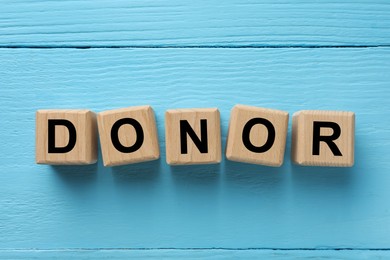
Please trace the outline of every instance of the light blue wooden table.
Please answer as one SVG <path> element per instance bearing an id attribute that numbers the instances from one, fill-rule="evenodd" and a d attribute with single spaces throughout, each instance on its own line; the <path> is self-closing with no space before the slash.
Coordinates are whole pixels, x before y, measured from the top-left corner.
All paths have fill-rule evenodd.
<path id="1" fill-rule="evenodd" d="M 390 257 L 390 2 L 375 0 L 349 1 L 209 1 L 35 1 L 20 0 L 0 2 L 0 258 L 126 258 L 131 257 L 144 258 L 267 258 L 324 257 L 349 259 Z M 356 112 L 356 162 L 353 168 L 297 167 L 289 160 L 291 144 L 291 119 L 284 165 L 280 169 L 229 162 L 224 159 L 220 165 L 171 167 L 165 163 L 164 112 L 170 108 L 197 107 L 216 107 L 220 108 L 224 148 L 230 109 L 237 103 L 285 110 L 291 113 L 303 109 L 347 110 Z M 35 110 L 49 108 L 88 108 L 98 112 L 110 109 L 147 104 L 155 109 L 161 148 L 161 159 L 153 162 L 110 168 L 103 167 L 100 154 L 98 164 L 90 166 L 48 166 L 35 164 Z"/>

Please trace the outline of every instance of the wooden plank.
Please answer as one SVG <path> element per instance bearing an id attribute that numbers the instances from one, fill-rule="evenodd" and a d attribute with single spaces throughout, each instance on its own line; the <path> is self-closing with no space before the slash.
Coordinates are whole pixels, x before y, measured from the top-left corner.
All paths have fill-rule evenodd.
<path id="1" fill-rule="evenodd" d="M 353 251 L 349 250 L 340 251 L 332 250 L 293 250 L 289 251 L 277 250 L 226 250 L 214 249 L 192 250 L 159 249 L 137 250 L 100 250 L 94 249 L 92 250 L 0 250 L 0 257 L 6 259 L 96 259 L 127 259 L 131 258 L 142 259 L 261 259 L 306 259 L 343 259 L 348 260 L 371 259 L 386 259 L 390 257 L 390 251 L 367 251 L 357 250 Z"/>
<path id="2" fill-rule="evenodd" d="M 301 0 L 297 1 L 269 0 L 256 1 L 250 0 L 240 1 L 236 0 L 220 1 L 176 1 L 166 0 L 152 1 L 138 0 L 129 2 L 125 0 L 113 1 L 108 0 L 60 1 L 50 1 L 42 0 L 36 1 L 21 0 L 17 1 L 3 1 L 0 10 L 0 46 L 153 46 L 285 46 L 390 45 L 390 39 L 390 2 L 385 0 L 331 1 L 311 1 Z"/>
<path id="3" fill-rule="evenodd" d="M 388 159 L 388 148 L 390 144 L 389 87 L 390 48 L 369 48 L 347 49 L 91 49 L 87 50 L 69 49 L 36 50 L 26 49 L 0 49 L 0 87 L 0 154 L 0 208 L 0 248 L 7 248 L 189 248 L 203 247 L 246 248 L 332 248 L 336 247 L 359 248 L 390 248 L 390 203 L 390 163 Z M 238 103 L 293 112 L 306 109 L 340 110 L 356 112 L 356 149 L 354 168 L 326 168 L 300 167 L 292 164 L 290 159 L 291 139 L 291 122 L 290 118 L 285 160 L 282 168 L 275 168 L 230 162 L 223 158 L 221 165 L 170 167 L 165 162 L 164 114 L 167 109 L 199 107 L 216 107 L 220 110 L 223 147 L 224 151 L 231 107 Z M 91 109 L 95 112 L 150 103 L 155 111 L 162 158 L 153 162 L 110 168 L 103 167 L 101 153 L 96 166 L 57 166 L 35 165 L 34 138 L 35 113 L 37 109 L 64 108 Z"/>

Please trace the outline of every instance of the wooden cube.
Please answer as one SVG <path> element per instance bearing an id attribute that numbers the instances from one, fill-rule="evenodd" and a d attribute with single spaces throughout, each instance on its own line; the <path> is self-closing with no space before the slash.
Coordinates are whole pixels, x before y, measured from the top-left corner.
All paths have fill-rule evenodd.
<path id="1" fill-rule="evenodd" d="M 234 161 L 278 167 L 282 165 L 284 156 L 288 125 L 288 112 L 251 106 L 237 105 L 232 110 L 229 125 L 226 153 L 227 159 Z"/>
<path id="2" fill-rule="evenodd" d="M 104 166 L 112 166 L 128 164 L 154 160 L 158 159 L 160 154 L 157 134 L 156 123 L 154 113 L 150 106 L 139 106 L 107 111 L 97 113 L 99 134 L 103 158 Z"/>
<path id="3" fill-rule="evenodd" d="M 293 115 L 292 161 L 300 165 L 319 166 L 332 166 L 351 167 L 354 163 L 354 140 L 355 116 L 353 112 L 331 111 L 299 111 Z"/>
<path id="4" fill-rule="evenodd" d="M 59 165 L 64 164 L 94 164 L 97 160 L 97 140 L 96 115 L 92 111 L 86 110 L 38 110 L 36 113 L 36 162 L 39 164 L 55 164 Z"/>
<path id="5" fill-rule="evenodd" d="M 165 118 L 166 144 L 166 162 L 171 165 L 194 164 L 206 164 L 219 163 L 221 160 L 221 142 L 220 115 L 218 109 L 214 108 L 199 108 L 195 109 L 179 109 L 166 111 Z"/>

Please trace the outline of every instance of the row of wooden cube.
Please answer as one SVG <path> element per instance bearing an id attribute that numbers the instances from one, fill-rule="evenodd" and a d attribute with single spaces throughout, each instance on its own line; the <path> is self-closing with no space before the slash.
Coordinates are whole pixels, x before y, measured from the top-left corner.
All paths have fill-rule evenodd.
<path id="1" fill-rule="evenodd" d="M 128 164 L 158 159 L 160 155 L 154 112 L 150 106 L 139 106 L 101 112 L 97 114 L 98 133 L 96 127 L 96 115 L 88 110 L 38 110 L 36 116 L 36 162 L 46 164 L 88 164 L 95 163 L 97 159 L 97 135 L 99 134 L 104 165 L 109 166 Z M 292 161 L 301 165 L 351 167 L 354 162 L 354 113 L 337 111 L 299 111 L 293 115 L 292 144 Z M 281 166 L 283 162 L 288 126 L 288 112 L 251 106 L 236 105 L 232 110 L 230 119 L 226 150 L 226 159 L 242 162 L 272 166 Z M 184 109 L 168 110 L 165 115 L 166 161 L 170 165 L 219 163 L 221 159 L 221 136 L 219 111 L 215 108 L 204 108 L 202 109 Z"/>

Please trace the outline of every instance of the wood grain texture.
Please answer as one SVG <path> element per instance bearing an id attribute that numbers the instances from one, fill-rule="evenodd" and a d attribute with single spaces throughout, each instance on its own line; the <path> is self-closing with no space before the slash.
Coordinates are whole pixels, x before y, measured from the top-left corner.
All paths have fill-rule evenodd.
<path id="1" fill-rule="evenodd" d="M 242 105 L 236 105 L 232 110 L 230 117 L 226 148 L 226 158 L 230 160 L 241 162 L 251 163 L 270 166 L 279 167 L 283 164 L 284 155 L 286 143 L 288 124 L 288 112 L 278 110 Z M 256 119 L 254 118 L 266 119 L 271 125 L 270 127 L 263 122 L 258 122 L 254 124 L 249 128 L 248 139 L 249 142 L 255 149 L 251 150 L 244 144 L 243 137 L 245 135 L 244 130 L 250 120 Z M 265 148 L 269 142 L 270 147 L 263 151 L 254 151 L 257 148 Z M 273 134 L 269 133 L 272 129 Z"/>
<path id="2" fill-rule="evenodd" d="M 323 111 L 303 110 L 294 113 L 292 127 L 292 144 L 291 157 L 293 162 L 300 165 L 315 166 L 326 166 L 349 167 L 353 166 L 354 162 L 354 146 L 355 124 L 355 115 L 353 112 L 339 111 Z M 335 123 L 339 130 L 338 134 L 334 128 L 328 126 L 320 128 L 319 135 L 327 137 L 330 137 L 331 141 L 329 143 L 322 140 L 318 146 L 318 154 L 314 154 L 314 121 L 319 122 L 326 122 Z M 332 143 L 334 147 L 331 151 L 331 148 Z"/>
<path id="3" fill-rule="evenodd" d="M 76 250 L 68 249 L 66 250 L 0 250 L 0 257 L 7 259 L 62 259 L 66 260 L 71 259 L 127 259 L 132 258 L 139 259 L 246 259 L 250 260 L 255 259 L 281 259 L 285 260 L 306 259 L 340 259 L 349 260 L 372 259 L 388 259 L 390 256 L 390 251 L 380 251 L 376 250 L 370 251 L 354 250 L 356 251 L 347 250 L 341 251 L 319 250 L 293 250 L 289 251 L 277 250 L 236 250 L 210 249 L 194 250 L 178 249 L 180 250 L 171 249 L 125 250 L 104 250 L 106 249 Z"/>
<path id="4" fill-rule="evenodd" d="M 390 163 L 388 159 L 388 149 L 390 145 L 390 95 L 389 86 L 390 48 L 371 48 L 335 49 L 55 49 L 48 50 L 0 49 L 0 125 L 0 181 L 2 185 L 0 192 L 0 248 L 7 248 L 183 248 L 216 247 L 237 248 L 303 248 L 389 248 L 390 220 Z M 289 158 L 291 147 L 291 119 L 283 167 L 275 168 L 230 162 L 224 159 L 219 165 L 171 167 L 165 163 L 164 113 L 167 109 L 199 107 L 217 107 L 221 115 L 222 143 L 225 144 L 231 108 L 237 103 L 283 110 L 292 113 L 303 109 L 352 111 L 356 113 L 355 166 L 344 169 L 301 167 L 292 164 Z M 34 159 L 34 138 L 35 113 L 36 109 L 63 108 L 89 108 L 96 112 L 149 103 L 155 110 L 162 159 L 146 163 L 109 168 L 103 166 L 100 153 L 97 164 L 88 166 L 56 166 L 36 165 Z"/>
<path id="5" fill-rule="evenodd" d="M 157 46 L 335 46 L 390 45 L 390 39 L 390 2 L 385 0 L 333 1 L 300 1 L 268 0 L 257 1 L 247 0 L 243 1 L 233 0 L 222 1 L 217 0 L 205 1 L 173 1 L 169 0 L 147 1 L 143 0 L 129 1 L 124 0 L 54 1 L 7 0 L 1 2 L 0 15 L 0 46 L 7 46 Z"/>
<path id="6" fill-rule="evenodd" d="M 191 109 L 171 109 L 166 111 L 165 116 L 165 126 L 166 158 L 166 162 L 171 165 L 209 164 L 221 163 L 221 139 L 220 118 L 220 114 L 217 108 L 193 108 Z M 186 122 L 189 127 L 187 130 L 181 130 L 181 121 Z M 183 140 L 182 141 L 182 131 L 185 133 L 183 136 L 187 139 Z M 188 133 L 192 133 L 196 136 L 191 135 Z M 185 146 L 185 150 L 181 149 Z"/>
<path id="7" fill-rule="evenodd" d="M 40 164 L 55 164 L 59 165 L 64 164 L 72 165 L 87 164 L 94 164 L 97 160 L 97 136 L 96 115 L 92 111 L 86 110 L 37 110 L 36 115 L 36 162 Z M 49 139 L 48 135 L 49 121 L 54 119 L 67 120 L 74 128 L 74 144 L 70 144 L 70 136 L 69 128 L 62 125 L 54 126 L 54 147 L 65 147 L 69 145 L 73 146 L 70 151 L 65 153 L 60 153 L 50 152 L 48 147 Z"/>
<path id="8" fill-rule="evenodd" d="M 149 161 L 158 159 L 160 155 L 156 124 L 153 109 L 149 106 L 136 106 L 100 112 L 97 117 L 99 134 L 100 143 L 104 166 L 114 166 Z M 124 124 L 121 124 L 117 131 L 117 140 L 122 147 L 127 148 L 133 148 L 138 145 L 139 148 L 132 152 L 123 152 L 113 145 L 112 127 L 120 120 L 125 118 L 129 118 L 134 120 L 139 125 L 139 129 L 137 130 L 132 122 Z"/>

